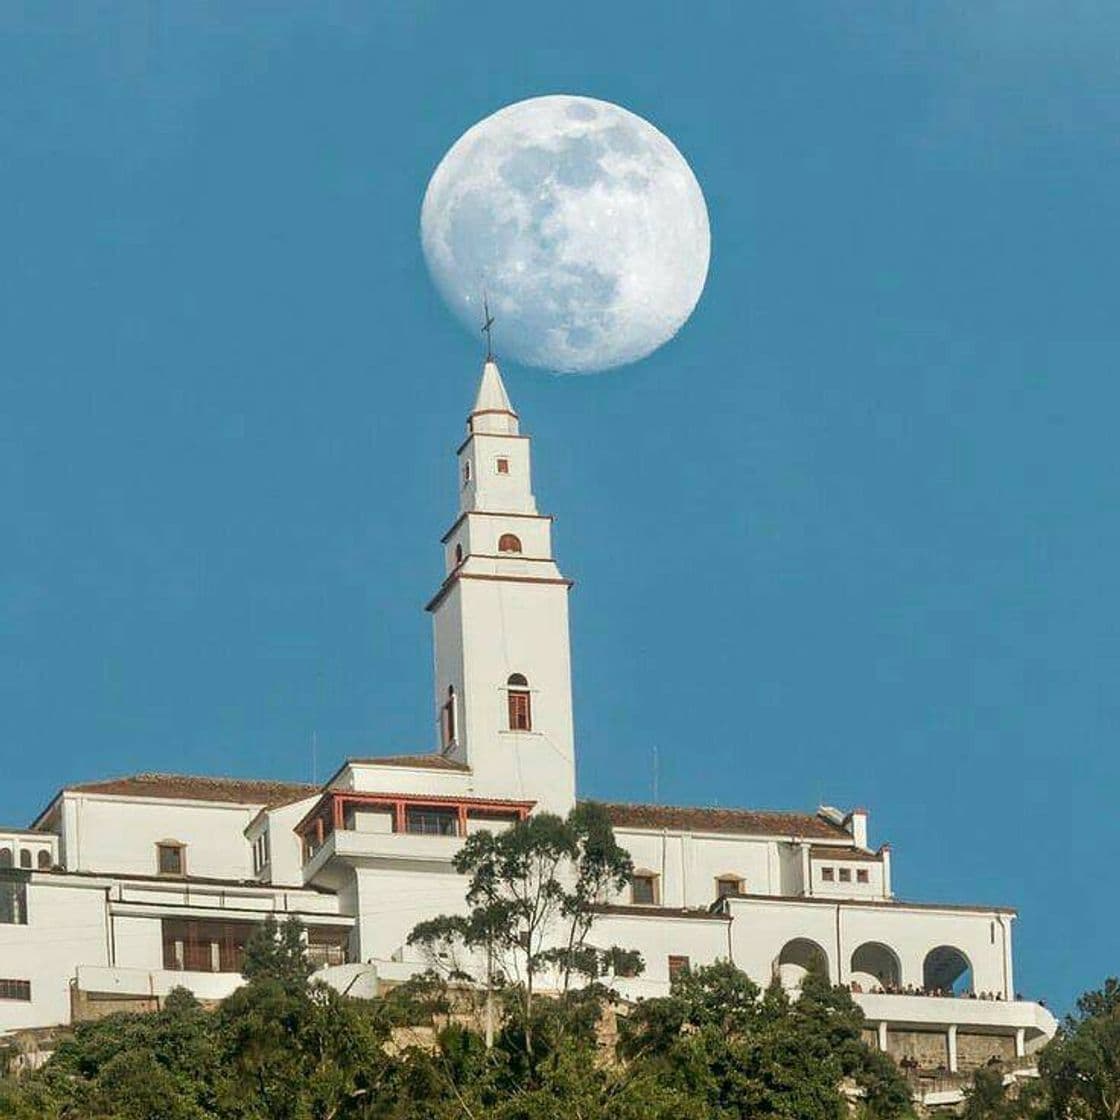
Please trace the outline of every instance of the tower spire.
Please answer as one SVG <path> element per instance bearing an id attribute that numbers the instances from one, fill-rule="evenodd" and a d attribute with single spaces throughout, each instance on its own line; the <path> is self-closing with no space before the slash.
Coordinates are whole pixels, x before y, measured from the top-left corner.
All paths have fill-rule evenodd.
<path id="1" fill-rule="evenodd" d="M 491 364 L 494 360 L 494 356 L 492 346 L 492 328 L 495 321 L 494 316 L 490 313 L 488 305 L 488 297 L 485 290 L 483 294 L 484 310 L 484 322 L 480 332 L 486 334 L 487 348 L 485 362 Z"/>

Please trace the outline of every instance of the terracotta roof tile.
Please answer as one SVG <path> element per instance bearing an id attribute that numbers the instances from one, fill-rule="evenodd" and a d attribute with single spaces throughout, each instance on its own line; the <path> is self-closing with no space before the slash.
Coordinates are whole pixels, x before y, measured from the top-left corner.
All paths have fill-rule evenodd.
<path id="1" fill-rule="evenodd" d="M 811 859 L 818 860 L 876 862 L 882 862 L 882 852 L 873 852 L 851 847 L 846 848 L 837 846 L 813 845 L 810 849 Z"/>
<path id="2" fill-rule="evenodd" d="M 411 767 L 462 772 L 469 772 L 470 768 L 467 764 L 454 761 L 434 753 L 426 754 L 404 755 L 378 757 L 349 758 L 346 763 L 361 765 L 379 765 L 401 767 Z"/>
<path id="3" fill-rule="evenodd" d="M 138 774 L 66 786 L 63 791 L 99 793 L 117 796 L 128 796 L 178 800 L 198 800 L 238 804 L 273 806 L 314 794 L 322 787 L 316 785 L 280 781 L 151 773 Z"/>
<path id="4" fill-rule="evenodd" d="M 842 827 L 814 814 L 734 809 L 599 802 L 609 815 L 612 825 L 617 828 L 664 829 L 675 831 L 692 831 L 807 838 L 851 838 Z"/>

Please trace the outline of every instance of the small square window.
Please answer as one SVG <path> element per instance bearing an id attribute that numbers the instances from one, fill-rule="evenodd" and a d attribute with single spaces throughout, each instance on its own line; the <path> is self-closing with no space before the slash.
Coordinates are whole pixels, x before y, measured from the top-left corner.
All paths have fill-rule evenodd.
<path id="1" fill-rule="evenodd" d="M 504 457 L 499 457 L 496 462 L 497 466 L 497 473 L 508 475 L 510 472 L 509 459 Z"/>
<path id="2" fill-rule="evenodd" d="M 847 868 L 842 868 L 839 872 L 839 878 L 841 882 L 851 882 L 851 870 Z"/>
<path id="3" fill-rule="evenodd" d="M 632 888 L 631 895 L 633 903 L 637 905 L 656 905 L 656 876 L 651 874 L 637 874 L 632 877 Z"/>
<path id="4" fill-rule="evenodd" d="M 177 843 L 158 843 L 157 848 L 157 866 L 159 875 L 174 876 L 182 876 L 185 872 L 185 847 Z"/>
<path id="5" fill-rule="evenodd" d="M 734 897 L 744 893 L 743 881 L 740 877 L 729 875 L 720 877 L 716 881 L 716 890 L 717 898 Z"/>
<path id="6" fill-rule="evenodd" d="M 821 870 L 821 877 L 824 882 L 833 882 L 835 877 L 834 870 L 832 867 L 823 867 Z"/>
<path id="7" fill-rule="evenodd" d="M 857 869 L 857 882 L 862 883 L 869 883 L 869 874 L 867 869 Z"/>

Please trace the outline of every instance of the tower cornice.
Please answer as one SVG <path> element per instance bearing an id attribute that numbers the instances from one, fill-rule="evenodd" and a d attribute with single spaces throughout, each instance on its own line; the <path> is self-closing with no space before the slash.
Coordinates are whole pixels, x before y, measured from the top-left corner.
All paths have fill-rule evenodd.
<path id="1" fill-rule="evenodd" d="M 508 583 L 562 586 L 569 590 L 574 584 L 574 580 L 565 578 L 542 577 L 470 573 L 457 569 L 447 577 L 437 593 L 425 606 L 425 611 L 432 612 L 460 580 L 471 580 Z"/>

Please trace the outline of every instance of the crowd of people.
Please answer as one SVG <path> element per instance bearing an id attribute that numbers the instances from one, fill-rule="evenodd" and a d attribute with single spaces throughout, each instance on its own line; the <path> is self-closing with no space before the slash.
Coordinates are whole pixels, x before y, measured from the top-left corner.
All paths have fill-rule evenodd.
<path id="1" fill-rule="evenodd" d="M 976 999 L 980 1000 L 1001 1001 L 1005 998 L 1002 993 L 986 991 L 978 993 L 970 989 L 956 992 L 951 989 L 919 987 L 911 984 L 903 985 L 892 982 L 883 982 L 870 988 L 867 994 L 893 994 L 915 996 Z M 850 981 L 849 990 L 855 994 L 864 994 L 864 987 L 857 981 Z M 1017 995 L 1016 1000 L 1023 998 Z"/>

